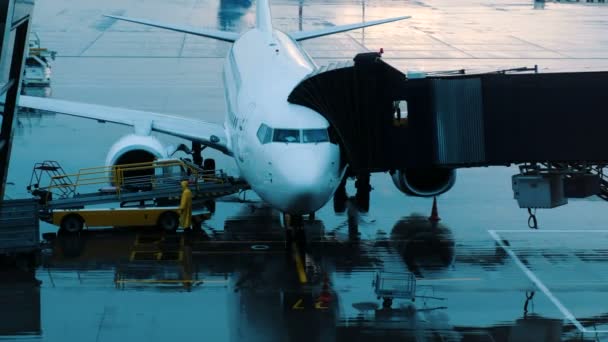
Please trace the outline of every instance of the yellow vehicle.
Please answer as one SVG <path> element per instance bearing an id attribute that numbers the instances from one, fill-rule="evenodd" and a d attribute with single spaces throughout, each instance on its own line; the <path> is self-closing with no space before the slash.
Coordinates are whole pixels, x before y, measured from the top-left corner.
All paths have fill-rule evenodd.
<path id="1" fill-rule="evenodd" d="M 179 223 L 179 207 L 173 207 L 127 208 L 107 208 L 85 209 L 67 209 L 63 210 L 57 209 L 52 212 L 51 223 L 57 225 L 66 232 L 75 233 L 80 232 L 84 226 L 91 227 L 112 226 L 116 227 L 125 226 L 155 226 L 166 231 L 172 232 L 178 229 Z"/>

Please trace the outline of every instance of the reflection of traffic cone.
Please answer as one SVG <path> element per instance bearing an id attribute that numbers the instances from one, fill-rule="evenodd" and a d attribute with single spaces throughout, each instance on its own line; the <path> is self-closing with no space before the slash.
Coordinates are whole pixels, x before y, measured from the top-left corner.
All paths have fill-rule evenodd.
<path id="1" fill-rule="evenodd" d="M 436 197 L 434 197 L 433 202 L 432 210 L 431 215 L 428 219 L 432 222 L 437 222 L 441 220 L 441 219 L 438 214 L 437 204 Z"/>
<path id="2" fill-rule="evenodd" d="M 319 296 L 319 300 L 325 304 L 330 302 L 331 300 L 331 295 L 329 291 L 329 280 L 327 276 L 328 275 L 325 275 L 323 283 L 323 285 L 321 293 Z"/>

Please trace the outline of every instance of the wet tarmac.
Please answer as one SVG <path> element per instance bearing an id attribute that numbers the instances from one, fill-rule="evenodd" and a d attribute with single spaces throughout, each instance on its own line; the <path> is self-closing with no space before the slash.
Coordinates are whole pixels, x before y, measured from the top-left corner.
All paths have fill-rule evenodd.
<path id="1" fill-rule="evenodd" d="M 429 222 L 431 200 L 403 196 L 385 174 L 372 175 L 372 199 L 369 214 L 334 214 L 331 202 L 306 224 L 307 242 L 299 259 L 286 250 L 279 215 L 260 204 L 217 203 L 217 210 L 198 233 L 167 235 L 148 229 L 111 229 L 86 231 L 79 236 L 59 236 L 44 245 L 40 266 L 33 271 L 5 266 L 0 273 L 0 340 L 89 341 L 162 341 L 184 339 L 219 341 L 504 341 L 608 341 L 608 298 L 607 291 L 608 227 L 607 204 L 599 199 L 571 200 L 568 206 L 538 212 L 540 230 L 529 230 L 526 213 L 512 200 L 511 178 L 516 168 L 490 168 L 460 170 L 454 189 L 439 198 L 440 223 Z M 336 59 L 347 59 L 362 51 L 384 48 L 386 60 L 401 69 L 442 70 L 465 68 L 484 70 L 538 65 L 542 72 L 568 70 L 608 70 L 608 5 L 537 3 L 526 1 L 388 1 L 368 2 L 346 1 L 273 1 L 274 23 L 286 31 L 412 14 L 412 20 L 305 42 L 305 46 L 320 65 Z M 33 29 L 39 34 L 43 47 L 58 51 L 51 88 L 25 90 L 38 95 L 196 117 L 222 123 L 224 109 L 220 71 L 227 44 L 110 20 L 100 16 L 109 13 L 237 30 L 250 26 L 254 20 L 254 4 L 248 1 L 145 1 L 90 1 L 38 0 Z M 58 160 L 67 170 L 102 165 L 109 146 L 130 129 L 47 113 L 22 113 L 16 130 L 9 175 L 8 195 L 12 198 L 25 198 L 32 165 L 43 160 Z M 416 299 L 395 297 L 390 308 L 384 307 L 373 286 L 377 272 L 393 272 L 402 277 L 412 273 L 416 279 Z M 233 172 L 235 168 L 230 160 L 214 153 L 220 167 Z M 181 140 L 158 135 L 164 143 L 178 144 Z M 42 224 L 42 233 L 57 232 L 54 226 Z"/>

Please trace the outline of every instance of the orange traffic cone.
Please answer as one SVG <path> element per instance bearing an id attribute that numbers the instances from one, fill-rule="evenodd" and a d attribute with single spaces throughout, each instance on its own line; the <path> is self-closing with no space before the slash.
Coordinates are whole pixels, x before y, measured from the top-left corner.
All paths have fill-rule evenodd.
<path id="1" fill-rule="evenodd" d="M 436 196 L 435 198 L 434 196 L 432 210 L 430 218 L 429 216 L 429 221 L 433 222 L 437 222 L 441 220 L 441 219 L 438 214 L 437 203 Z"/>

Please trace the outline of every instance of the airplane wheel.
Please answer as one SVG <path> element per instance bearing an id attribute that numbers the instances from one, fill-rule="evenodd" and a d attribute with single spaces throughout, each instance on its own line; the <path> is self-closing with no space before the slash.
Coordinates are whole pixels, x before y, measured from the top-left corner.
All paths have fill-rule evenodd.
<path id="1" fill-rule="evenodd" d="M 216 204 L 215 200 L 209 200 L 205 202 L 206 209 L 207 208 L 211 214 L 215 213 L 216 208 Z"/>
<path id="2" fill-rule="evenodd" d="M 383 300 L 382 307 L 385 309 L 389 309 L 391 308 L 393 303 L 393 300 L 394 299 L 385 297 Z"/>
<path id="3" fill-rule="evenodd" d="M 76 214 L 72 214 L 63 218 L 60 225 L 61 229 L 69 233 L 78 233 L 83 230 L 84 221 L 81 216 L 80 216 Z"/>
<path id="4" fill-rule="evenodd" d="M 309 221 L 314 221 L 316 217 L 316 213 L 315 212 L 311 212 L 308 217 Z"/>
<path id="5" fill-rule="evenodd" d="M 289 251 L 290 251 L 292 247 L 293 237 L 293 233 L 292 229 L 288 228 L 286 228 L 285 231 L 285 249 Z"/>
<path id="6" fill-rule="evenodd" d="M 159 228 L 167 232 L 174 232 L 178 229 L 179 225 L 179 218 L 177 214 L 173 212 L 165 212 L 159 217 L 158 222 L 157 224 Z"/>
<path id="7" fill-rule="evenodd" d="M 215 160 L 211 158 L 208 158 L 204 160 L 203 165 L 203 169 L 206 171 L 215 171 L 216 167 L 215 162 Z"/>
<path id="8" fill-rule="evenodd" d="M 333 204 L 335 213 L 344 213 L 346 209 L 346 199 L 339 199 L 335 197 L 334 196 Z"/>
<path id="9" fill-rule="evenodd" d="M 370 196 L 369 192 L 364 191 L 362 192 L 357 192 L 356 196 L 355 196 L 357 207 L 359 211 L 365 213 L 369 211 L 370 201 Z"/>
<path id="10" fill-rule="evenodd" d="M 345 178 L 336 190 L 333 199 L 334 212 L 337 213 L 343 213 L 346 209 L 347 196 L 346 189 L 346 178 Z"/>

